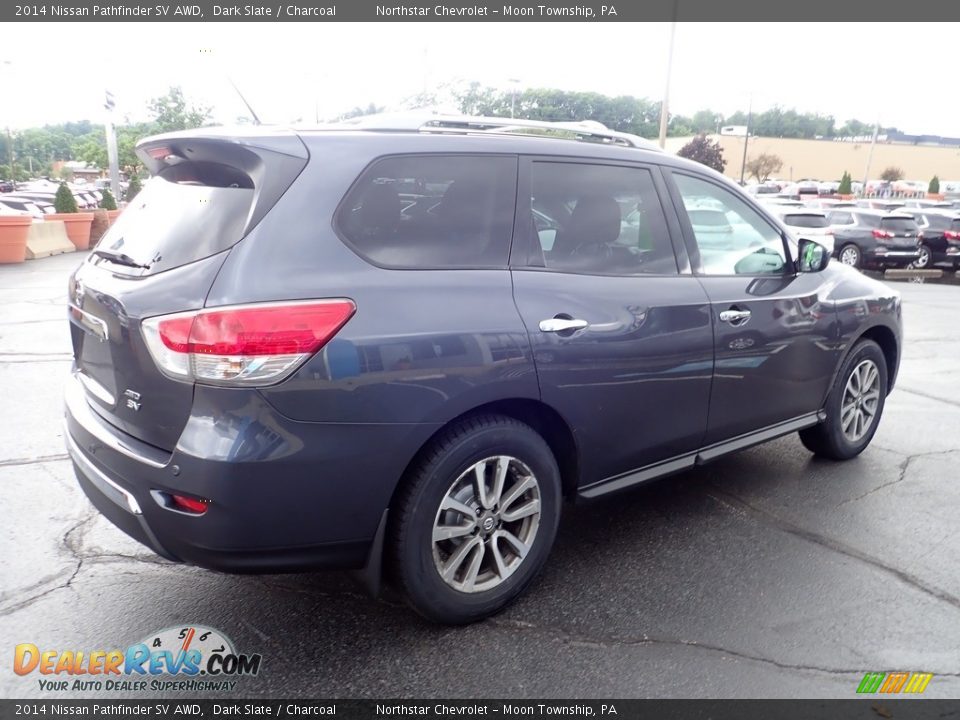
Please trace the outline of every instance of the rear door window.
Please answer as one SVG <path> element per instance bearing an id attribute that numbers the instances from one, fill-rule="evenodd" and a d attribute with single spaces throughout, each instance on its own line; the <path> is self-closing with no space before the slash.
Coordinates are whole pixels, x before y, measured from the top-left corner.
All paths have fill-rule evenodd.
<path id="1" fill-rule="evenodd" d="M 914 232 L 918 231 L 918 226 L 915 220 L 911 218 L 888 218 L 882 218 L 880 225 L 881 229 L 897 233 Z"/>
<path id="2" fill-rule="evenodd" d="M 825 216 L 817 214 L 788 214 L 784 216 L 784 222 L 789 226 L 803 228 L 825 228 L 830 226 Z"/>
<path id="3" fill-rule="evenodd" d="M 828 215 L 828 224 L 833 225 L 854 225 L 854 218 L 852 214 L 848 212 L 833 212 Z"/>
<path id="4" fill-rule="evenodd" d="M 536 161 L 531 164 L 530 195 L 531 224 L 533 255 L 530 259 L 531 265 L 570 273 L 612 275 L 677 274 L 678 268 L 662 205 L 650 170 L 645 168 L 579 163 Z"/>
<path id="5" fill-rule="evenodd" d="M 345 198 L 337 214 L 337 227 L 346 243 L 362 257 L 376 265 L 404 269 L 461 268 L 503 268 L 507 266 L 513 225 L 516 193 L 517 159 L 511 156 L 420 155 L 387 157 L 377 161 L 364 172 Z"/>

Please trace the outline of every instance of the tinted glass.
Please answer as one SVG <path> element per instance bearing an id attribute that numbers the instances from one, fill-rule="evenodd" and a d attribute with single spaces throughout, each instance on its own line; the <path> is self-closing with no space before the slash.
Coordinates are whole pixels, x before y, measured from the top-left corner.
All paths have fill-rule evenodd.
<path id="1" fill-rule="evenodd" d="M 134 263 L 147 266 L 146 273 L 156 273 L 189 263 L 227 249 L 241 239 L 254 197 L 254 189 L 242 187 L 220 187 L 198 184 L 194 180 L 174 181 L 156 177 L 145 184 L 143 189 L 119 216 L 97 245 L 97 249 L 128 256 Z M 117 272 L 132 271 L 124 266 L 117 266 Z"/>
<path id="2" fill-rule="evenodd" d="M 506 267 L 514 218 L 516 190 L 516 158 L 495 156 L 402 156 L 386 158 L 376 162 L 361 177 L 344 201 L 338 214 L 338 227 L 354 250 L 375 264 L 397 268 L 458 268 Z"/>
<path id="3" fill-rule="evenodd" d="M 678 270 L 660 201 L 650 172 L 646 169 L 584 164 L 536 162 L 532 164 L 530 200 L 536 235 L 533 241 L 533 264 L 570 272 L 627 275 L 650 273 L 659 274 L 676 274 Z"/>
<path id="4" fill-rule="evenodd" d="M 919 228 L 915 220 L 911 218 L 883 218 L 880 225 L 882 229 L 894 232 L 917 232 Z"/>
<path id="5" fill-rule="evenodd" d="M 954 231 L 960 231 L 960 219 L 956 219 L 952 220 L 950 228 Z"/>
<path id="6" fill-rule="evenodd" d="M 852 214 L 848 212 L 833 212 L 828 215 L 828 224 L 837 225 L 849 225 L 854 223 Z"/>
<path id="7" fill-rule="evenodd" d="M 829 226 L 829 223 L 824 215 L 802 214 L 791 214 L 784 216 L 784 223 L 791 227 L 810 228 L 824 228 Z"/>
<path id="8" fill-rule="evenodd" d="M 786 259 L 783 241 L 780 232 L 736 194 L 716 184 L 690 176 L 674 173 L 674 178 L 683 200 L 698 249 L 702 273 L 710 275 L 757 274 L 780 274 L 786 269 Z M 705 225 L 697 224 L 705 212 L 724 218 L 726 224 L 719 227 L 715 224 Z"/>

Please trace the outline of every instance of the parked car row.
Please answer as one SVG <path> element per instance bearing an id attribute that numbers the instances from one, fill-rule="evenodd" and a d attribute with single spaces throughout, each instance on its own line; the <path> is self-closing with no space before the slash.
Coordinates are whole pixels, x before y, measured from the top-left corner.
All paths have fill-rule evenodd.
<path id="1" fill-rule="evenodd" d="M 744 190 L 749 194 L 758 198 L 775 196 L 797 200 L 802 200 L 823 196 L 836 195 L 840 191 L 840 181 L 821 181 L 806 179 L 790 181 L 770 179 L 760 183 L 753 182 L 745 185 Z M 922 202 L 928 188 L 928 182 L 903 180 L 895 181 L 872 180 L 865 183 L 855 181 L 851 182 L 851 194 L 858 196 L 897 199 L 908 199 Z M 943 182 L 940 187 L 951 195 L 955 192 L 960 193 L 960 182 Z"/>
<path id="2" fill-rule="evenodd" d="M 45 215 L 55 213 L 54 200 L 59 183 L 46 180 L 39 180 L 26 183 L 6 183 L 10 190 L 0 190 L 0 206 L 7 210 L 30 215 L 37 220 L 42 220 Z M 98 208 L 103 196 L 101 191 L 92 186 L 69 184 L 79 210 L 92 210 Z"/>
<path id="3" fill-rule="evenodd" d="M 840 262 L 854 267 L 875 269 L 912 267 L 925 268 L 943 264 L 955 269 L 960 268 L 960 201 L 865 199 L 853 201 L 820 198 L 802 202 L 778 197 L 761 195 L 757 198 L 774 212 L 797 239 L 808 238 L 826 246 Z"/>

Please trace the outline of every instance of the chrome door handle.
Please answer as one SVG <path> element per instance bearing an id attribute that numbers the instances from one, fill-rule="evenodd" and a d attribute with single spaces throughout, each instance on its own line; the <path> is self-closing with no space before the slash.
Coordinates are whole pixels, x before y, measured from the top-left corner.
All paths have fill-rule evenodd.
<path id="1" fill-rule="evenodd" d="M 580 319 L 572 319 L 556 317 L 540 321 L 539 328 L 542 332 L 554 333 L 584 329 L 589 325 L 588 321 Z"/>
<path id="2" fill-rule="evenodd" d="M 726 322 L 732 325 L 740 325 L 746 322 L 751 316 L 751 312 L 748 310 L 726 310 L 720 312 L 719 317 L 721 321 Z"/>

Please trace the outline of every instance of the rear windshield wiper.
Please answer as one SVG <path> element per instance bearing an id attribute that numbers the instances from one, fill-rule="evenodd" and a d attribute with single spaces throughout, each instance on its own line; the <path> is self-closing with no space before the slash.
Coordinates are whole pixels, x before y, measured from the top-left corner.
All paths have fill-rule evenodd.
<path id="1" fill-rule="evenodd" d="M 106 250 L 99 250 L 93 250 L 93 254 L 104 258 L 114 263 L 130 267 L 144 269 L 149 269 L 150 265 L 139 263 L 127 254 L 118 252 L 113 252 Z"/>

